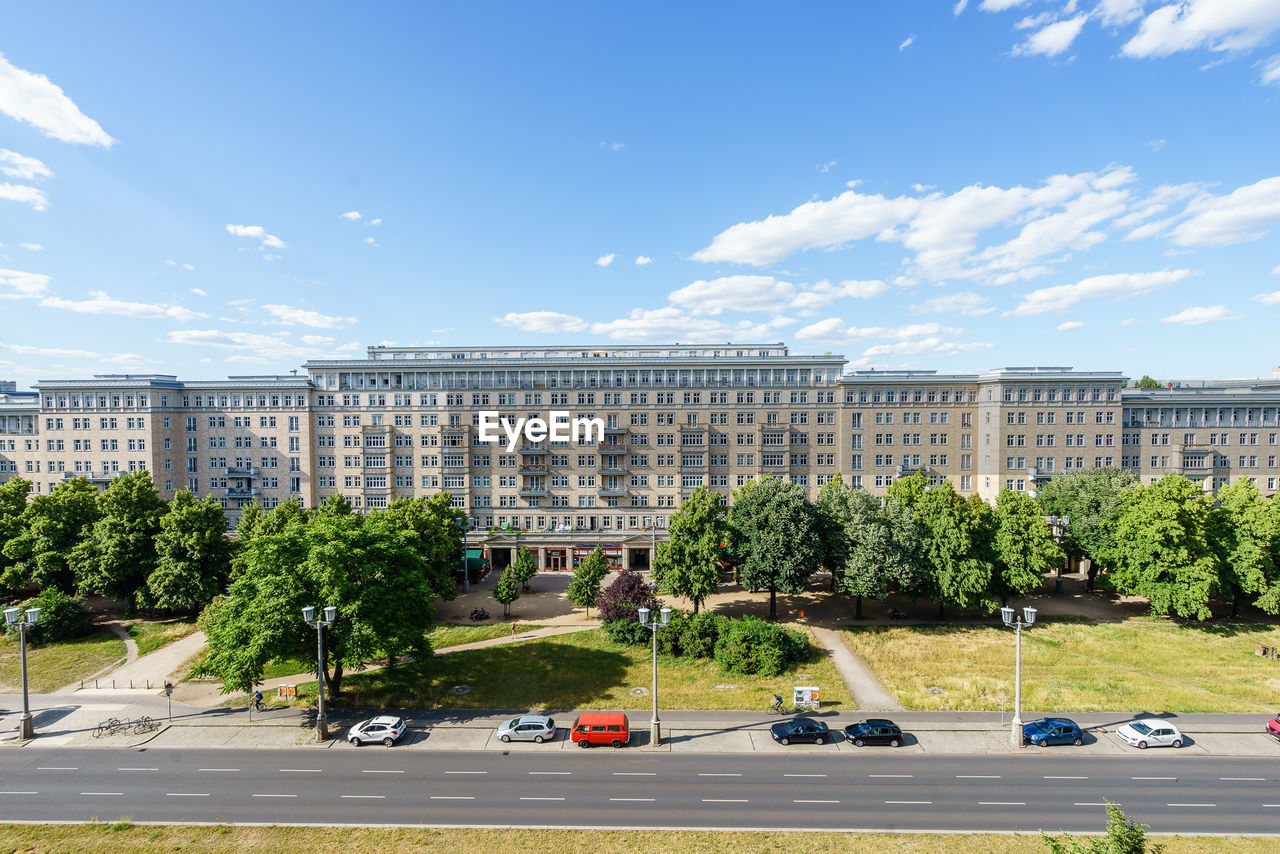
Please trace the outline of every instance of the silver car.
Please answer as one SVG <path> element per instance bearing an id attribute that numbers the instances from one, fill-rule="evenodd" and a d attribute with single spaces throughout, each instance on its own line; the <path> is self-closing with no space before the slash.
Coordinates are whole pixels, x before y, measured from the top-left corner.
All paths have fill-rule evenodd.
<path id="1" fill-rule="evenodd" d="M 1133 721 L 1116 729 L 1116 735 L 1125 742 L 1140 749 L 1156 746 L 1169 746 L 1180 749 L 1184 742 L 1184 737 L 1176 727 L 1168 722 L 1151 719 Z"/>
<path id="2" fill-rule="evenodd" d="M 505 743 L 513 741 L 532 741 L 539 744 L 554 739 L 556 732 L 556 726 L 554 720 L 549 717 L 540 715 L 525 715 L 507 721 L 501 724 L 497 731 L 498 738 Z"/>

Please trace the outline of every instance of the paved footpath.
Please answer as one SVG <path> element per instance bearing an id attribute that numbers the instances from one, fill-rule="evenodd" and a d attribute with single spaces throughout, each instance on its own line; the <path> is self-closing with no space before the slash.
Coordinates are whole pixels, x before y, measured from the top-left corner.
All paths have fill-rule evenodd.
<path id="1" fill-rule="evenodd" d="M 902 710 L 902 706 L 858 656 L 849 649 L 838 631 L 811 625 L 811 630 L 815 637 L 830 653 L 833 664 L 851 692 L 856 709 L 884 712 Z"/>

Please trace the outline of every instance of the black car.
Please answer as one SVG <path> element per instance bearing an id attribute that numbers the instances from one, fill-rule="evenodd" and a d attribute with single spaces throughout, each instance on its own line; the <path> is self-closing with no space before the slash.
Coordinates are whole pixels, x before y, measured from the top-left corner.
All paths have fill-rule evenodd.
<path id="1" fill-rule="evenodd" d="M 896 748 L 903 742 L 903 734 L 900 728 L 892 721 L 885 719 L 869 719 L 845 726 L 843 730 L 848 741 L 859 747 L 866 745 L 886 745 Z"/>
<path id="2" fill-rule="evenodd" d="M 783 745 L 794 743 L 811 743 L 822 745 L 830 738 L 829 727 L 823 722 L 803 717 L 799 717 L 778 723 L 770 727 L 770 733 L 774 740 Z"/>

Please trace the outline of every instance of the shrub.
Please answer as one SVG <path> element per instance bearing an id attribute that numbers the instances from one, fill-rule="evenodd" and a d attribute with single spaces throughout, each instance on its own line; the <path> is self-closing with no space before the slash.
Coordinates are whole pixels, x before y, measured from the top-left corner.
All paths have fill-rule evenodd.
<path id="1" fill-rule="evenodd" d="M 792 665 L 804 659 L 808 650 L 807 640 L 798 633 L 753 617 L 746 617 L 741 620 L 728 621 L 721 631 L 715 646 L 715 659 L 726 672 L 751 675 L 778 676 Z"/>
<path id="2" fill-rule="evenodd" d="M 727 617 L 704 611 L 688 617 L 680 636 L 679 645 L 684 655 L 701 658 L 710 658 L 714 656 L 716 644 L 723 627 L 729 621 Z"/>
<path id="3" fill-rule="evenodd" d="M 681 643 L 682 636 L 687 627 L 689 617 L 683 612 L 673 611 L 669 623 L 658 630 L 657 644 L 659 652 L 664 655 L 677 657 L 683 654 Z"/>
<path id="4" fill-rule="evenodd" d="M 93 630 L 91 613 L 80 598 L 71 596 L 51 587 L 41 591 L 39 595 L 21 605 L 23 611 L 29 608 L 40 608 L 39 622 L 27 630 L 27 637 L 33 643 L 47 643 L 75 639 L 90 634 Z M 19 633 L 18 627 L 6 624 L 7 633 L 16 637 Z"/>
<path id="5" fill-rule="evenodd" d="M 611 585 L 600 593 L 596 603 L 603 621 L 629 620 L 638 623 L 638 608 L 647 607 L 655 611 L 663 606 L 656 597 L 652 585 L 648 584 L 639 573 L 631 570 L 621 571 Z"/>
<path id="6" fill-rule="evenodd" d="M 636 619 L 616 619 L 604 623 L 604 628 L 610 640 L 621 645 L 647 645 L 651 642 L 649 629 L 643 626 Z"/>

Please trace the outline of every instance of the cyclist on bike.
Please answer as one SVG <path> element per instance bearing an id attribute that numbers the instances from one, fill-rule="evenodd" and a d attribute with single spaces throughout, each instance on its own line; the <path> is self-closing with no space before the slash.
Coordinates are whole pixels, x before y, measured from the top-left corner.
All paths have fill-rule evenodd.
<path id="1" fill-rule="evenodd" d="M 771 708 L 774 712 L 781 713 L 782 709 L 783 699 L 780 695 L 775 694 L 773 698 L 774 701 Z"/>
<path id="2" fill-rule="evenodd" d="M 262 709 L 263 695 L 261 691 L 255 691 L 253 695 L 253 703 L 256 711 L 261 711 Z"/>

